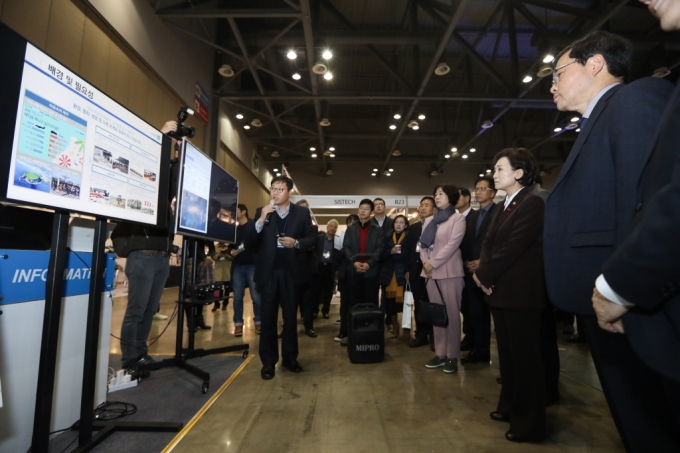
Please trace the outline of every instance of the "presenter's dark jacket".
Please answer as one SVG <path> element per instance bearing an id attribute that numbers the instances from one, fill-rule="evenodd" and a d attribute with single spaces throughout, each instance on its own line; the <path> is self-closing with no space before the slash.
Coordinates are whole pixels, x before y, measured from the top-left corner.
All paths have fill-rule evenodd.
<path id="1" fill-rule="evenodd" d="M 672 85 L 667 81 L 655 78 L 643 78 L 626 85 L 618 85 L 606 92 L 598 102 L 580 133 L 546 202 L 544 237 L 545 270 L 550 300 L 557 307 L 568 312 L 594 316 L 591 300 L 595 280 L 601 272 L 604 263 L 629 234 L 632 227 L 636 196 L 636 189 L 650 144 L 672 90 Z"/>
<path id="2" fill-rule="evenodd" d="M 496 204 L 492 202 L 492 206 L 490 206 L 488 211 L 482 221 L 478 232 L 476 228 L 477 220 L 479 216 L 480 210 L 474 210 L 470 212 L 466 218 L 466 233 L 461 244 L 462 261 L 472 261 L 480 259 L 483 243 L 492 220 L 497 209 L 503 209 L 503 202 Z"/>
<path id="3" fill-rule="evenodd" d="M 318 232 L 315 239 L 315 245 L 313 249 L 314 256 L 315 260 L 315 268 L 318 269 L 318 265 L 320 257 L 323 253 L 324 249 L 324 242 L 327 238 L 326 233 L 324 232 Z M 342 252 L 333 246 L 331 254 L 331 262 L 333 276 L 335 273 L 338 269 L 341 260 Z"/>
<path id="4" fill-rule="evenodd" d="M 622 317 L 626 335 L 638 356 L 649 366 L 660 374 L 680 382 L 680 261 L 680 84 L 674 91 L 661 121 L 661 125 L 652 143 L 636 199 L 635 227 L 632 233 L 604 265 L 603 273 L 607 282 L 617 294 L 637 306 Z"/>
<path id="5" fill-rule="evenodd" d="M 368 220 L 368 226 L 369 230 L 366 242 L 365 252 L 373 256 L 363 259 L 370 267 L 368 271 L 364 274 L 365 278 L 378 277 L 378 269 L 384 245 L 384 237 L 383 232 L 380 227 L 371 220 Z M 343 243 L 343 253 L 349 270 L 353 271 L 353 262 L 352 258 L 360 253 L 360 222 L 356 222 L 347 229 Z"/>
<path id="6" fill-rule="evenodd" d="M 515 196 L 506 210 L 502 201 L 493 211 L 493 217 L 483 244 L 479 267 L 475 273 L 482 284 L 488 288 L 493 288 L 492 294 L 484 298 L 491 307 L 519 309 L 541 309 L 547 304 L 543 265 L 543 231 L 544 201 L 524 188 Z"/>
<path id="7" fill-rule="evenodd" d="M 310 276 L 307 250 L 315 244 L 316 229 L 311 220 L 308 208 L 289 203 L 289 212 L 286 218 L 281 220 L 276 211 L 272 212 L 270 223 L 265 225 L 259 235 L 255 230 L 251 237 L 251 246 L 256 249 L 255 260 L 256 266 L 254 280 L 257 285 L 266 285 L 271 278 L 277 247 L 278 240 L 276 228 L 276 222 L 284 222 L 288 219 L 285 231 L 285 236 L 290 237 L 299 241 L 300 248 L 283 248 L 288 271 L 292 274 L 294 283 L 298 285 L 308 283 Z M 259 220 L 262 208 L 258 208 L 254 218 Z"/>

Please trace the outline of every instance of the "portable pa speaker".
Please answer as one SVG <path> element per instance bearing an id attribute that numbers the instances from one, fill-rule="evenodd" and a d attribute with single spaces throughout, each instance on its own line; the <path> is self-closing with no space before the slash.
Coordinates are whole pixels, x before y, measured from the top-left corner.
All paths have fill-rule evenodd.
<path id="1" fill-rule="evenodd" d="M 353 363 L 374 363 L 381 362 L 384 358 L 384 315 L 375 304 L 356 304 L 350 311 L 348 338 L 348 344 L 347 348 L 350 361 Z"/>

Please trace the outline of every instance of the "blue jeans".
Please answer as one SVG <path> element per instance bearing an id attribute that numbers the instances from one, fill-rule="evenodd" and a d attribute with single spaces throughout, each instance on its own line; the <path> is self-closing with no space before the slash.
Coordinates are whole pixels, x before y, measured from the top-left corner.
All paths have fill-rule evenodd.
<path id="1" fill-rule="evenodd" d="M 232 270 L 232 276 L 231 285 L 234 292 L 234 312 L 233 321 L 235 326 L 244 326 L 243 313 L 243 301 L 246 285 L 250 290 L 251 297 L 253 302 L 254 324 L 261 325 L 261 298 L 254 281 L 255 264 L 234 264 Z"/>
<path id="2" fill-rule="evenodd" d="M 128 303 L 121 327 L 121 347 L 123 364 L 134 360 L 148 351 L 147 341 L 150 333 L 154 314 L 158 311 L 159 304 L 170 269 L 169 260 L 167 256 L 154 255 L 143 251 L 133 251 L 128 256 L 125 268 L 125 273 L 129 281 L 128 298 Z"/>

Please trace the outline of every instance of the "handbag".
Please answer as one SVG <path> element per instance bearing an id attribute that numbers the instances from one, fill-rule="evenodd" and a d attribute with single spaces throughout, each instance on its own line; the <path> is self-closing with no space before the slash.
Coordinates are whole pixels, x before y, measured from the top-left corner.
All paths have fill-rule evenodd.
<path id="1" fill-rule="evenodd" d="M 443 296 L 439 287 L 438 282 L 434 280 L 441 298 L 441 303 L 434 303 L 420 300 L 417 315 L 417 321 L 421 323 L 434 325 L 443 327 L 448 325 L 449 321 L 446 307 Z"/>
<path id="2" fill-rule="evenodd" d="M 411 291 L 409 282 L 406 283 L 403 299 L 402 327 L 402 328 L 407 329 L 411 329 L 412 319 L 412 312 L 414 299 Z"/>

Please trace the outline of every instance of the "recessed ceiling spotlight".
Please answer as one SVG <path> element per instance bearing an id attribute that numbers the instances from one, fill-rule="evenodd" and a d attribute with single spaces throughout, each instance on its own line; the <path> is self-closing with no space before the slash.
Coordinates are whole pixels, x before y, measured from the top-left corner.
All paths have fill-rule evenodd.
<path id="1" fill-rule="evenodd" d="M 324 74 L 324 79 L 329 80 L 330 80 L 334 77 L 333 76 L 331 72 L 326 72 L 328 73 Z"/>
<path id="2" fill-rule="evenodd" d="M 276 176 L 279 177 L 281 176 L 281 173 L 276 173 Z"/>
<path id="3" fill-rule="evenodd" d="M 532 81 L 533 79 L 534 78 L 530 75 L 526 75 L 522 80 L 523 83 L 528 83 Z"/>
<path id="4" fill-rule="evenodd" d="M 418 117 L 419 120 L 423 120 L 427 118 L 426 117 L 424 114 L 420 114 Z"/>
<path id="5" fill-rule="evenodd" d="M 386 173 L 385 176 L 391 176 L 391 173 Z"/>
<path id="6" fill-rule="evenodd" d="M 374 167 L 373 172 L 378 172 L 378 170 L 379 169 L 375 168 Z"/>
<path id="7" fill-rule="evenodd" d="M 246 129 L 247 130 L 251 128 L 250 125 L 247 124 L 243 126 L 245 130 Z"/>
<path id="8" fill-rule="evenodd" d="M 330 126 L 331 124 L 331 122 L 326 118 L 322 118 L 319 123 L 321 126 L 326 127 Z"/>
<path id="9" fill-rule="evenodd" d="M 451 150 L 451 152 L 457 152 L 457 148 L 456 147 L 452 147 Z"/>
<path id="10" fill-rule="evenodd" d="M 315 158 L 318 156 L 316 155 L 318 154 L 315 153 L 311 154 L 312 159 L 313 158 Z"/>
<path id="11" fill-rule="evenodd" d="M 243 114 L 239 112 L 240 113 L 237 113 L 235 117 L 240 120 L 244 118 Z"/>
<path id="12" fill-rule="evenodd" d="M 258 128 L 262 126 L 262 123 L 260 119 L 256 118 L 252 120 L 250 124 L 254 127 L 258 127 Z"/>
<path id="13" fill-rule="evenodd" d="M 401 116 L 399 113 L 395 113 L 397 114 L 394 114 L 393 118 L 397 120 L 398 120 L 402 117 Z"/>
<path id="14" fill-rule="evenodd" d="M 389 126 L 389 129 L 394 130 L 398 127 L 397 126 L 393 124 Z"/>
<path id="15" fill-rule="evenodd" d="M 370 174 L 372 175 L 370 176 L 376 176 L 376 173 L 374 172 Z"/>
<path id="16" fill-rule="evenodd" d="M 419 126 L 415 125 L 417 126 L 413 126 L 412 129 L 413 130 L 419 130 Z"/>
<path id="17" fill-rule="evenodd" d="M 446 62 L 442 62 L 437 65 L 437 66 L 434 71 L 435 74 L 439 76 L 443 76 L 449 73 L 450 72 L 450 68 L 447 64 Z"/>
<path id="18" fill-rule="evenodd" d="M 450 154 L 446 154 L 445 153 L 444 158 L 449 159 L 451 157 Z"/>
<path id="19" fill-rule="evenodd" d="M 335 147 L 332 146 L 328 148 L 330 151 L 335 151 Z"/>
<path id="20" fill-rule="evenodd" d="M 332 152 L 329 156 L 329 157 L 334 158 L 335 156 L 334 152 L 333 154 Z"/>
<path id="21" fill-rule="evenodd" d="M 487 169 L 486 172 L 486 173 L 490 173 L 493 171 L 491 169 Z"/>
<path id="22" fill-rule="evenodd" d="M 554 57 L 553 55 L 549 53 L 542 59 L 543 63 L 550 63 L 554 61 Z"/>
<path id="23" fill-rule="evenodd" d="M 322 53 L 322 57 L 327 60 L 331 59 L 333 57 L 332 53 L 328 50 L 326 50 Z"/>
<path id="24" fill-rule="evenodd" d="M 287 58 L 292 59 L 290 60 L 295 60 L 297 57 L 297 55 L 295 51 L 291 49 L 287 54 Z"/>
<path id="25" fill-rule="evenodd" d="M 562 128 L 560 127 L 556 127 L 555 129 L 554 127 L 554 132 L 558 132 L 562 131 Z"/>
<path id="26" fill-rule="evenodd" d="M 316 151 L 316 148 L 314 147 L 310 147 L 310 151 Z"/>
<path id="27" fill-rule="evenodd" d="M 483 177 L 484 175 L 485 174 L 481 173 L 480 172 L 479 177 Z"/>
<path id="28" fill-rule="evenodd" d="M 571 122 L 574 122 L 575 123 L 579 121 L 580 119 L 579 117 L 575 116 L 571 118 Z"/>
<path id="29" fill-rule="evenodd" d="M 292 76 L 293 79 L 295 80 L 299 80 L 301 79 L 301 75 L 298 73 L 294 73 Z"/>
<path id="30" fill-rule="evenodd" d="M 235 74 L 231 66 L 229 65 L 222 65 L 218 70 L 218 72 L 222 77 L 229 78 L 234 76 Z"/>
<path id="31" fill-rule="evenodd" d="M 275 173 L 278 173 L 279 171 L 279 169 L 278 168 L 274 168 L 272 171 Z"/>
<path id="32" fill-rule="evenodd" d="M 387 171 L 392 172 L 394 171 L 393 168 L 391 168 Z"/>
<path id="33" fill-rule="evenodd" d="M 469 152 L 470 151 L 472 153 L 476 152 L 476 148 L 470 148 Z"/>
<path id="34" fill-rule="evenodd" d="M 577 132 L 577 133 L 581 131 L 581 128 L 577 128 L 576 130 L 575 128 L 575 132 Z"/>
<path id="35" fill-rule="evenodd" d="M 467 159 L 468 157 L 469 156 L 465 154 L 463 155 L 462 156 L 463 159 Z"/>

